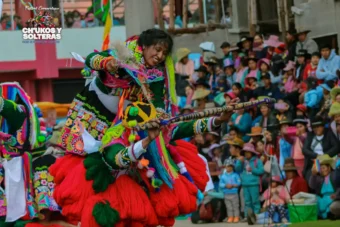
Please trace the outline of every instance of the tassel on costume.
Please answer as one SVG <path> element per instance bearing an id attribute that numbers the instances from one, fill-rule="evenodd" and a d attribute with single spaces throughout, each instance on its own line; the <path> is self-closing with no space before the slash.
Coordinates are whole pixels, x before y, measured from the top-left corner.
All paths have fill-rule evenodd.
<path id="1" fill-rule="evenodd" d="M 83 208 L 86 206 L 86 202 L 89 197 L 95 194 L 94 190 L 92 188 L 93 181 L 89 181 L 85 179 L 86 170 L 83 163 L 79 163 L 65 178 L 60 185 L 56 186 L 54 193 L 56 202 L 62 207 L 62 215 L 72 218 L 72 220 L 80 220 Z"/>
<path id="2" fill-rule="evenodd" d="M 60 184 L 64 179 L 68 173 L 72 172 L 72 168 L 84 160 L 84 158 L 76 155 L 73 155 L 69 154 L 57 159 L 55 163 L 49 167 L 49 173 L 54 177 L 54 181 L 56 184 Z"/>
<path id="3" fill-rule="evenodd" d="M 89 198 L 86 203 L 86 206 L 83 211 L 82 220 L 81 218 L 82 227 L 94 227 L 99 226 L 92 214 L 93 214 L 94 210 L 98 203 L 104 203 L 109 202 L 111 208 L 116 210 L 119 212 L 120 222 L 114 226 L 125 226 L 121 223 L 125 223 L 126 221 L 140 223 L 144 226 L 157 226 L 158 222 L 153 207 L 152 207 L 146 194 L 140 186 L 128 176 L 122 174 L 117 180 L 114 184 L 109 185 L 106 191 L 97 194 Z M 109 223 L 113 220 L 105 220 Z"/>
<path id="4" fill-rule="evenodd" d="M 182 140 L 177 140 L 176 143 L 176 148 L 183 160 L 187 169 L 195 184 L 198 188 L 199 190 L 204 191 L 209 178 L 206 172 L 206 166 L 203 160 L 198 156 L 198 152 L 196 147 L 194 145 Z"/>

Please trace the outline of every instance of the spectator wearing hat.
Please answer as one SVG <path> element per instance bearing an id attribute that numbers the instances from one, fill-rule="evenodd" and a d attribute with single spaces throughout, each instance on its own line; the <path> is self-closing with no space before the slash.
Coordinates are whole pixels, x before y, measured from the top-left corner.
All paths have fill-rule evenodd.
<path id="1" fill-rule="evenodd" d="M 255 126 L 251 128 L 251 132 L 246 135 L 252 138 L 250 139 L 249 143 L 251 143 L 255 146 L 258 141 L 262 140 L 263 137 L 262 128 L 258 126 Z"/>
<path id="2" fill-rule="evenodd" d="M 284 93 L 289 94 L 293 92 L 294 91 L 298 90 L 298 83 L 294 75 L 295 68 L 295 64 L 293 61 L 289 61 L 286 66 L 283 70 L 285 72 L 283 77 L 284 81 L 284 85 L 283 90 L 284 88 Z"/>
<path id="3" fill-rule="evenodd" d="M 245 204 L 244 213 L 245 217 L 247 217 L 248 208 L 254 210 L 255 215 L 256 214 L 260 213 L 261 206 L 260 203 L 260 182 L 261 182 L 260 178 L 264 173 L 264 169 L 262 161 L 257 157 L 259 154 L 255 149 L 253 143 L 248 143 L 243 146 L 242 152 L 244 155 L 244 159 L 238 160 L 235 166 L 236 169 L 242 169 L 241 178 L 242 185 Z"/>
<path id="4" fill-rule="evenodd" d="M 208 42 L 202 42 L 199 46 L 199 47 L 202 51 L 202 55 L 200 59 L 200 63 L 203 64 L 204 64 L 204 58 L 205 54 L 211 52 L 211 53 L 215 53 L 216 52 L 215 45 L 213 42 L 206 41 Z"/>
<path id="5" fill-rule="evenodd" d="M 223 151 L 222 160 L 226 160 L 227 158 L 232 156 L 231 154 L 229 142 L 234 140 L 236 138 L 240 138 L 241 136 L 241 135 L 238 129 L 234 127 L 230 127 L 229 131 L 222 139 L 223 147 Z M 240 154 L 240 150 L 239 152 L 235 152 L 239 154 Z M 236 158 L 236 157 L 237 156 L 233 157 Z M 234 152 L 233 154 L 235 154 Z"/>
<path id="6" fill-rule="evenodd" d="M 274 104 L 274 108 L 276 113 L 276 117 L 279 121 L 284 120 L 286 120 L 291 121 L 293 118 L 292 106 L 289 102 L 289 101 L 282 99 L 277 100 L 277 103 Z"/>
<path id="7" fill-rule="evenodd" d="M 338 86 L 336 87 L 334 87 L 331 91 L 330 95 L 331 95 L 332 102 L 335 102 L 340 103 L 340 87 Z"/>
<path id="8" fill-rule="evenodd" d="M 282 185 L 283 183 L 280 177 L 281 176 L 273 176 L 271 179 L 271 184 L 269 188 L 263 193 L 263 197 L 265 200 L 263 207 L 268 208 L 269 224 L 271 224 L 275 221 L 273 220 L 274 216 L 274 212 L 278 212 L 282 223 L 287 223 L 288 221 L 286 217 L 286 211 L 285 206 L 290 198 L 288 193 L 285 187 Z"/>
<path id="9" fill-rule="evenodd" d="M 208 72 L 206 67 L 202 65 L 194 71 L 197 73 L 193 75 L 192 80 L 193 80 L 192 82 L 196 83 L 197 81 L 201 79 L 202 80 L 207 80 L 208 76 L 207 77 Z"/>
<path id="10" fill-rule="evenodd" d="M 267 126 L 271 124 L 276 120 L 277 120 L 274 114 L 274 113 L 268 105 L 267 103 L 261 103 L 258 107 L 260 111 L 261 115 L 259 116 L 257 120 L 256 119 L 253 121 L 258 121 L 259 122 L 259 126 L 264 130 L 266 130 Z M 263 98 L 261 97 L 257 99 L 260 100 Z"/>
<path id="11" fill-rule="evenodd" d="M 298 174 L 299 168 L 295 166 L 293 158 L 286 158 L 284 164 L 283 170 L 285 173 L 285 177 L 286 175 L 284 182 L 288 192 L 289 192 L 290 197 L 292 197 L 297 194 L 301 192 L 308 192 L 308 185 L 306 180 Z"/>
<path id="12" fill-rule="evenodd" d="M 263 73 L 260 78 L 263 84 L 263 86 L 262 87 L 258 87 L 254 92 L 254 96 L 257 97 L 265 96 L 276 99 L 280 99 L 283 96 L 281 92 L 278 87 L 272 84 L 271 81 L 270 74 L 268 73 Z"/>
<path id="13" fill-rule="evenodd" d="M 324 154 L 317 157 L 317 162 L 313 166 L 312 171 L 312 175 L 309 179 L 309 186 L 316 192 L 317 196 L 318 212 L 318 216 L 323 219 L 325 219 L 330 216 L 329 211 L 330 213 L 330 207 L 333 202 L 335 195 L 336 190 L 335 186 L 338 185 L 336 177 L 338 177 L 335 171 L 334 172 L 335 166 L 335 160 L 329 154 Z M 319 162 L 320 166 L 317 166 Z"/>
<path id="14" fill-rule="evenodd" d="M 334 48 L 332 51 L 330 44 L 325 44 L 321 46 L 321 55 L 322 57 L 319 63 L 317 68 L 316 75 L 318 79 L 327 81 L 328 80 L 336 80 L 337 78 L 337 72 L 340 68 L 340 56 L 336 55 Z"/>
<path id="15" fill-rule="evenodd" d="M 317 88 L 317 79 L 312 77 L 309 77 L 306 82 L 307 84 L 307 91 L 304 95 L 304 105 L 308 108 L 309 112 L 309 116 L 310 118 L 314 117 L 317 113 L 320 106 L 320 104 L 322 97 L 322 93 Z"/>
<path id="16" fill-rule="evenodd" d="M 243 36 L 237 44 L 238 48 L 239 47 L 241 51 L 242 52 L 247 56 L 250 51 L 252 51 L 252 47 L 253 39 L 252 37 Z"/>
<path id="17" fill-rule="evenodd" d="M 332 104 L 329 112 L 329 116 L 332 120 L 331 125 L 330 123 L 330 128 L 337 139 L 340 141 L 340 103 L 336 102 Z"/>
<path id="18" fill-rule="evenodd" d="M 179 48 L 176 53 L 177 61 L 178 61 L 175 66 L 176 73 L 185 76 L 189 76 L 189 79 L 192 80 L 192 76 L 194 72 L 194 62 L 188 58 L 188 55 L 192 52 L 187 48 Z"/>
<path id="19" fill-rule="evenodd" d="M 294 163 L 299 169 L 299 175 L 302 176 L 302 171 L 304 164 L 304 156 L 302 152 L 303 145 L 306 139 L 308 130 L 308 120 L 302 117 L 296 117 L 296 119 L 294 119 L 293 123 L 295 127 L 287 127 L 283 130 L 281 130 L 282 135 L 285 139 L 286 141 L 292 145 L 290 157 L 291 157 Z"/>
<path id="20" fill-rule="evenodd" d="M 309 179 L 310 174 L 314 159 L 321 155 L 326 154 L 333 158 L 335 156 L 339 153 L 339 142 L 331 131 L 325 128 L 325 123 L 322 118 L 317 116 L 311 121 L 312 132 L 308 133 L 306 141 L 304 144 L 302 151 L 305 157 L 305 163 L 303 173 L 305 179 Z"/>
<path id="21" fill-rule="evenodd" d="M 210 106 L 214 106 L 213 103 L 209 103 L 208 97 L 210 93 L 210 91 L 206 89 L 205 89 L 200 88 L 195 90 L 192 99 L 194 101 L 196 101 L 196 107 L 197 111 L 202 111 L 208 107 L 206 106 L 212 107 Z"/>
<path id="22" fill-rule="evenodd" d="M 300 104 L 296 106 L 296 116 L 298 117 L 302 117 L 306 119 L 308 119 L 307 112 L 307 107 L 305 105 L 301 104 Z"/>
<path id="23" fill-rule="evenodd" d="M 296 33 L 297 33 L 295 28 L 291 28 L 287 31 L 286 36 L 286 38 L 288 45 L 287 47 L 288 51 L 287 61 L 295 61 L 296 49 L 297 42 Z"/>
<path id="24" fill-rule="evenodd" d="M 279 121 L 280 136 L 278 137 L 279 141 L 279 166 L 282 168 L 284 164 L 284 160 L 289 157 L 291 156 L 292 150 L 292 145 L 288 142 L 284 136 L 285 132 L 286 132 L 287 128 L 289 128 L 291 124 L 291 121 L 288 119 L 283 119 Z"/>
<path id="25" fill-rule="evenodd" d="M 319 50 L 317 43 L 312 39 L 307 37 L 307 34 L 311 31 L 309 30 L 299 29 L 301 30 L 298 30 L 296 35 L 298 39 L 298 40 L 295 51 L 298 56 L 300 50 L 305 49 L 303 50 L 307 50 L 307 53 L 311 54 L 315 52 L 318 52 Z"/>
<path id="26" fill-rule="evenodd" d="M 244 141 L 240 138 L 237 136 L 236 136 L 232 139 L 233 138 L 228 138 L 227 143 L 229 145 L 229 149 L 230 155 L 229 159 L 233 160 L 233 161 L 236 165 L 237 160 L 242 160 L 243 158 L 243 156 L 241 154 L 242 149 L 244 145 Z M 235 168 L 236 172 L 240 173 L 242 170 L 243 169 L 239 169 Z M 231 137 L 230 135 L 229 137 Z"/>
<path id="27" fill-rule="evenodd" d="M 235 71 L 234 64 L 233 60 L 229 58 L 226 58 L 223 60 L 224 72 L 227 78 L 227 82 L 229 87 L 230 87 L 236 82 L 236 78 L 237 76 Z"/>
<path id="28" fill-rule="evenodd" d="M 313 52 L 311 56 L 311 62 L 307 64 L 304 70 L 303 79 L 304 80 L 305 80 L 309 77 L 313 77 L 316 78 L 316 72 L 321 56 L 319 52 Z M 318 84 L 320 84 L 324 81 L 319 79 Z"/>
<path id="29" fill-rule="evenodd" d="M 239 47 L 237 46 L 231 46 L 229 50 L 231 54 L 230 53 L 231 57 L 231 61 L 232 60 L 234 61 L 234 65 L 235 69 L 238 69 L 240 65 L 241 59 L 241 57 L 239 53 Z"/>
<path id="30" fill-rule="evenodd" d="M 297 56 L 297 66 L 298 64 L 296 71 L 296 78 L 298 81 L 302 81 L 303 79 L 304 71 L 307 64 L 307 60 L 311 59 L 310 58 L 310 54 L 306 51 L 308 50 L 300 49 L 296 56 Z"/>
<path id="31" fill-rule="evenodd" d="M 250 114 L 243 109 L 239 109 L 241 110 L 236 110 L 234 114 L 231 117 L 231 119 L 229 125 L 238 128 L 238 130 L 242 133 L 242 137 L 243 141 L 249 141 L 250 138 L 246 134 L 250 132 L 252 121 Z"/>
<path id="32" fill-rule="evenodd" d="M 276 76 L 270 71 L 271 64 L 270 60 L 266 58 L 263 58 L 258 61 L 257 66 L 260 72 L 260 74 L 265 73 L 269 73 L 271 77 L 271 80 L 273 84 L 278 84 L 282 82 L 282 75 Z"/>
<path id="33" fill-rule="evenodd" d="M 283 43 L 279 41 L 279 37 L 275 35 L 270 35 L 267 41 L 266 39 L 264 42 L 268 47 L 267 55 L 265 57 L 269 59 L 271 59 L 275 50 L 275 48 L 278 48 L 282 43 L 283 45 Z"/>
<path id="34" fill-rule="evenodd" d="M 321 108 L 317 114 L 317 116 L 321 116 L 322 118 L 327 119 L 328 117 L 328 113 L 330 109 L 331 103 L 332 105 L 332 100 L 330 94 L 331 90 L 334 86 L 334 81 L 330 80 L 331 81 L 326 81 L 326 82 L 320 85 L 318 89 L 321 90 L 323 95 L 321 99 L 320 104 Z"/>
<path id="35" fill-rule="evenodd" d="M 239 174 L 237 174 L 234 170 L 234 162 L 231 160 L 226 160 L 224 164 L 226 170 L 220 177 L 219 187 L 221 188 L 224 195 L 224 199 L 227 211 L 228 217 L 227 223 L 238 223 L 240 220 L 240 207 L 238 191 L 241 184 L 241 180 Z"/>

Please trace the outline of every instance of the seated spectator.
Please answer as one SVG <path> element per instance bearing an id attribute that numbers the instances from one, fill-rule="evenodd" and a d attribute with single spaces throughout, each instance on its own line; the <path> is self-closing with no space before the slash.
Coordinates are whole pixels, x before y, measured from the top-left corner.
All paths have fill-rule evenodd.
<path id="1" fill-rule="evenodd" d="M 256 97 L 265 96 L 276 99 L 280 99 L 282 97 L 282 93 L 280 92 L 279 88 L 272 84 L 271 82 L 270 75 L 267 73 L 261 75 L 261 80 L 264 86 L 262 87 L 257 88 L 254 92 L 254 96 Z"/>
<path id="2" fill-rule="evenodd" d="M 240 220 L 240 214 L 239 197 L 238 193 L 241 182 L 240 175 L 235 172 L 234 171 L 234 162 L 231 160 L 227 160 L 225 163 L 225 167 L 226 171 L 222 174 L 221 173 L 220 179 L 219 186 L 224 194 L 224 199 L 227 211 L 228 217 L 227 223 L 238 223 Z"/>
<path id="3" fill-rule="evenodd" d="M 336 102 L 332 104 L 329 113 L 329 117 L 331 117 L 332 122 L 331 120 L 330 128 L 333 133 L 338 140 L 340 140 L 340 103 Z"/>
<path id="4" fill-rule="evenodd" d="M 306 180 L 298 174 L 299 169 L 295 166 L 295 160 L 292 158 L 286 158 L 284 163 L 283 170 L 285 173 L 286 179 L 285 177 L 285 182 L 284 182 L 291 197 L 301 192 L 308 192 L 308 185 Z"/>
<path id="5" fill-rule="evenodd" d="M 230 87 L 236 82 L 236 78 L 237 76 L 235 72 L 234 63 L 231 59 L 227 58 L 223 61 L 224 68 L 224 72 L 226 76 L 228 86 Z"/>
<path id="6" fill-rule="evenodd" d="M 320 108 L 319 112 L 315 115 L 320 116 L 325 119 L 329 118 L 328 117 L 328 113 L 330 109 L 331 103 L 332 105 L 332 100 L 330 94 L 331 89 L 334 87 L 334 81 L 326 81 L 325 83 L 320 85 L 319 87 L 320 91 L 322 88 L 322 91 L 323 95 L 321 99 L 320 104 L 321 110 Z"/>
<path id="7" fill-rule="evenodd" d="M 293 106 L 287 101 L 283 99 L 280 99 L 276 101 L 278 102 L 274 104 L 274 108 L 276 113 L 276 118 L 280 121 L 286 119 L 290 121 L 292 121 L 293 117 Z"/>
<path id="8" fill-rule="evenodd" d="M 226 42 L 223 42 L 220 47 L 222 50 L 224 57 L 223 55 L 223 60 L 227 59 L 227 58 L 231 60 L 233 60 L 232 57 L 232 53 L 230 51 L 230 47 L 231 47 L 230 43 Z"/>
<path id="9" fill-rule="evenodd" d="M 289 61 L 285 68 L 283 69 L 285 73 L 283 76 L 284 82 L 284 87 L 283 87 L 285 95 L 286 94 L 288 94 L 292 92 L 297 90 L 298 88 L 298 82 L 295 77 L 294 73 L 295 69 L 295 64 L 293 61 Z"/>
<path id="10" fill-rule="evenodd" d="M 243 146 L 242 153 L 244 155 L 244 159 L 237 160 L 235 167 L 236 171 L 242 170 L 241 177 L 242 186 L 244 195 L 245 205 L 244 212 L 244 216 L 247 217 L 248 208 L 254 210 L 255 215 L 256 214 L 260 213 L 261 206 L 260 203 L 260 177 L 264 174 L 264 170 L 262 161 L 256 157 L 260 154 L 256 152 L 256 151 L 252 143 L 248 143 Z"/>
<path id="11" fill-rule="evenodd" d="M 274 113 L 266 103 L 263 103 L 258 106 L 258 107 L 260 110 L 261 115 L 259 117 L 259 127 L 260 127 L 264 130 L 266 130 L 267 126 L 277 121 L 276 117 L 275 117 Z"/>
<path id="12" fill-rule="evenodd" d="M 319 52 L 314 52 L 311 56 L 311 62 L 307 64 L 306 68 L 304 69 L 303 80 L 305 80 L 309 77 L 312 77 L 317 78 L 316 73 L 317 68 L 320 60 L 321 56 Z M 319 80 L 318 83 L 319 84 L 323 83 L 323 80 Z"/>
<path id="13" fill-rule="evenodd" d="M 317 79 L 313 78 L 314 77 L 309 77 L 307 80 L 307 91 L 304 96 L 304 105 L 308 108 L 309 112 L 309 117 L 311 118 L 315 116 L 316 116 L 317 113 L 320 106 L 320 103 L 322 96 L 318 90 L 316 89 L 317 87 Z"/>
<path id="14" fill-rule="evenodd" d="M 308 50 L 301 49 L 297 54 L 297 65 L 296 74 L 296 78 L 298 81 L 302 81 L 303 79 L 304 73 L 305 67 L 306 69 L 307 62 L 310 58 L 310 54 L 306 51 Z"/>
<path id="15" fill-rule="evenodd" d="M 262 58 L 266 58 L 267 54 L 267 46 L 264 42 L 264 38 L 262 34 L 255 34 L 254 39 L 253 46 L 253 50 L 255 53 L 256 58 L 260 59 Z"/>
<path id="16" fill-rule="evenodd" d="M 291 156 L 291 152 L 292 148 L 291 144 L 287 141 L 285 137 L 283 136 L 287 130 L 287 128 L 289 128 L 291 123 L 290 120 L 286 119 L 282 119 L 279 123 L 280 135 L 282 136 L 278 137 L 279 141 L 279 166 L 282 168 L 284 164 L 284 160 L 289 157 Z"/>
<path id="17" fill-rule="evenodd" d="M 255 58 L 248 58 L 248 68 L 245 72 L 241 81 L 242 86 L 245 87 L 245 78 L 247 78 L 249 76 L 254 78 L 258 81 L 260 80 L 260 76 L 261 74 L 257 67 L 257 59 Z"/>
<path id="18" fill-rule="evenodd" d="M 325 155 L 320 155 L 317 159 L 320 165 L 320 170 L 317 165 L 314 165 L 312 169 L 312 175 L 309 180 L 309 186 L 317 193 L 318 214 L 321 219 L 326 219 L 330 214 L 330 207 L 333 202 L 334 196 L 335 191 L 336 193 L 336 188 L 333 186 L 337 185 L 336 182 L 337 181 L 336 176 L 334 169 L 335 167 L 335 163 L 334 159 L 327 154 L 323 154 Z"/>
<path id="19" fill-rule="evenodd" d="M 237 68 L 235 63 L 236 75 L 236 82 L 241 84 L 243 81 L 244 76 L 248 70 L 248 59 L 244 57 L 242 57 L 241 59 L 240 57 L 240 62 Z"/>
<path id="20" fill-rule="evenodd" d="M 282 186 L 282 182 L 280 178 L 280 176 L 273 176 L 271 179 L 271 184 L 269 188 L 264 192 L 263 197 L 265 200 L 263 207 L 268 208 L 269 224 L 271 224 L 275 221 L 273 220 L 274 216 L 274 212 L 278 212 L 282 223 L 287 223 L 288 221 L 286 215 L 286 211 L 285 206 L 289 200 L 289 196 L 284 186 Z"/>
<path id="21" fill-rule="evenodd" d="M 210 93 L 210 91 L 209 90 L 200 88 L 201 89 L 196 89 L 192 98 L 193 101 L 196 101 L 196 110 L 198 111 L 202 111 L 207 108 L 211 108 L 215 107 L 214 103 L 210 102 L 209 101 L 208 97 Z"/>
<path id="22" fill-rule="evenodd" d="M 241 101 L 239 102 L 244 102 L 248 101 L 248 98 L 246 93 L 243 89 L 241 84 L 239 83 L 234 83 L 232 86 L 232 91 L 235 96 Z"/>
<path id="23" fill-rule="evenodd" d="M 252 119 L 249 113 L 244 110 L 245 109 L 239 109 L 241 110 L 236 110 L 236 111 L 231 117 L 231 119 L 229 123 L 230 126 L 234 126 L 235 127 L 242 133 L 243 137 L 242 136 L 243 141 L 249 141 L 250 138 L 246 134 L 250 132 L 251 127 Z"/>
<path id="24" fill-rule="evenodd" d="M 255 147 L 257 142 L 262 140 L 263 138 L 262 128 L 258 126 L 255 126 L 251 128 L 251 132 L 246 135 L 252 138 L 250 139 L 249 143 L 253 143 L 253 144 Z"/>
<path id="25" fill-rule="evenodd" d="M 333 158 L 334 157 L 339 154 L 339 142 L 331 131 L 325 128 L 325 123 L 321 117 L 316 117 L 312 120 L 311 124 L 313 131 L 307 134 L 307 138 L 304 144 L 302 151 L 305 157 L 305 163 L 303 173 L 305 179 L 309 179 L 313 163 L 313 160 L 317 158 L 318 156 L 326 154 Z"/>
<path id="26" fill-rule="evenodd" d="M 337 54 L 336 56 L 335 50 L 332 50 L 330 45 L 329 44 L 325 44 L 321 46 L 321 56 L 322 56 L 321 60 L 320 60 L 317 68 L 316 75 L 318 79 L 327 81 L 328 80 L 336 80 L 337 78 L 337 73 L 336 73 L 340 68 L 340 58 Z"/>
<path id="27" fill-rule="evenodd" d="M 304 49 L 306 49 L 307 53 L 311 54 L 319 51 L 317 43 L 312 39 L 307 37 L 307 34 L 311 31 L 309 30 L 300 30 L 302 31 L 297 31 L 297 32 L 296 36 L 298 37 L 298 41 L 296 45 L 296 49 L 295 50 L 297 55 L 299 52 L 299 50 Z"/>
<path id="28" fill-rule="evenodd" d="M 194 73 L 194 62 L 188 58 L 188 56 L 191 52 L 189 49 L 185 48 L 179 48 L 176 53 L 177 61 L 175 65 L 175 70 L 177 74 L 188 77 L 188 78 L 191 82 L 193 79 L 192 77 Z"/>

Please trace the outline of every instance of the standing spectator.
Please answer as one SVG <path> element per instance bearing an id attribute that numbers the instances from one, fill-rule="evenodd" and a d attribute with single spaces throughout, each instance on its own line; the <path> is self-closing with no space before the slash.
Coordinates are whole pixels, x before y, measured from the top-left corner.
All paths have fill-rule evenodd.
<path id="1" fill-rule="evenodd" d="M 264 170 L 262 161 L 256 157 L 260 154 L 256 151 L 252 143 L 248 143 L 243 146 L 244 159 L 236 161 L 236 169 L 241 169 L 243 170 L 241 174 L 241 179 L 243 190 L 245 203 L 244 216 L 247 217 L 248 208 L 254 210 L 255 215 L 256 214 L 260 213 L 261 206 L 260 203 L 260 177 L 264 174 Z"/>
<path id="2" fill-rule="evenodd" d="M 287 61 L 295 61 L 296 49 L 297 44 L 296 35 L 296 29 L 292 28 L 291 28 L 287 31 L 286 35 L 286 39 L 288 44 L 288 52 Z"/>
<path id="3" fill-rule="evenodd" d="M 225 165 L 226 171 L 221 175 L 220 180 L 219 186 L 224 194 L 224 200 L 226 205 L 228 217 L 227 223 L 238 223 L 240 219 L 240 215 L 239 198 L 238 191 L 241 184 L 241 180 L 239 175 L 238 174 L 234 172 L 234 164 L 232 160 L 226 160 Z"/>
<path id="4" fill-rule="evenodd" d="M 295 52 L 296 54 L 300 53 L 298 52 L 303 49 L 307 51 L 307 53 L 311 54 L 315 52 L 318 52 L 319 50 L 317 43 L 312 39 L 308 38 L 307 35 L 310 31 L 311 30 L 299 30 L 296 35 L 298 38 L 298 40 Z"/>
<path id="5" fill-rule="evenodd" d="M 334 49 L 332 50 L 330 45 L 329 44 L 325 44 L 321 46 L 321 55 L 322 57 L 317 68 L 316 75 L 318 79 L 327 81 L 328 80 L 336 80 L 337 78 L 337 72 L 340 68 L 340 57 L 336 54 Z"/>
<path id="6" fill-rule="evenodd" d="M 305 67 L 303 76 L 303 80 L 305 80 L 309 77 L 313 77 L 315 78 L 317 77 L 316 73 L 319 62 L 321 56 L 319 52 L 314 52 L 311 57 L 311 62 Z M 320 84 L 324 81 L 319 79 L 318 84 Z"/>
<path id="7" fill-rule="evenodd" d="M 72 28 L 80 28 L 84 27 L 82 25 L 82 20 L 80 12 L 76 10 L 74 10 L 73 13 L 74 22 L 72 26 Z"/>
<path id="8" fill-rule="evenodd" d="M 312 126 L 313 132 L 308 133 L 307 138 L 302 151 L 305 157 L 305 163 L 303 173 L 305 179 L 309 179 L 314 159 L 321 155 L 326 154 L 333 158 L 335 156 L 339 153 L 339 142 L 331 131 L 325 128 L 325 123 L 321 117 L 315 117 L 312 121 Z"/>

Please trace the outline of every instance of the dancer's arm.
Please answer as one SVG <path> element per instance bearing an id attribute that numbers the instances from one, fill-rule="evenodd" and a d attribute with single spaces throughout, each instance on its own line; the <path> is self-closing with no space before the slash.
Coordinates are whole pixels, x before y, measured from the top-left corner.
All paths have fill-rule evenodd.
<path id="1" fill-rule="evenodd" d="M 19 105 L 12 101 L 0 97 L 0 115 L 6 119 L 8 123 L 10 128 L 8 129 L 12 132 L 14 132 L 18 130 L 22 125 L 26 117 L 25 111 L 24 107 Z"/>
<path id="2" fill-rule="evenodd" d="M 117 69 L 115 66 L 115 62 L 113 56 L 110 56 L 109 52 L 107 51 L 104 51 L 100 52 L 94 52 L 90 54 L 86 57 L 85 65 L 91 69 L 94 70 L 99 71 L 103 71 L 101 70 L 107 71 L 111 73 L 115 73 Z"/>

